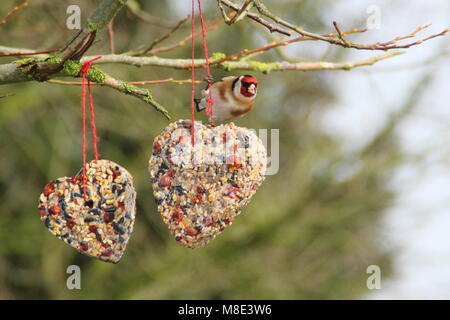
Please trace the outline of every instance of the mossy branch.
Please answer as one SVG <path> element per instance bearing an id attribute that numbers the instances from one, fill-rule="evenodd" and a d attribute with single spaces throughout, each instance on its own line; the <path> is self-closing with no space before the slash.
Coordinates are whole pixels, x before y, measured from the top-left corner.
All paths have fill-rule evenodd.
<path id="1" fill-rule="evenodd" d="M 26 67 L 28 69 L 26 73 L 28 77 L 32 73 L 31 77 L 35 80 L 44 81 L 54 74 L 60 72 L 64 64 L 68 60 L 76 60 L 80 59 L 93 43 L 96 33 L 109 23 L 126 2 L 126 0 L 103 0 L 98 7 L 89 18 L 85 26 L 80 31 L 76 33 L 74 37 L 67 42 L 64 48 L 53 54 L 48 59 L 37 59 L 27 62 Z M 22 68 L 21 71 L 24 71 L 21 63 L 18 68 Z"/>
<path id="2" fill-rule="evenodd" d="M 380 61 L 402 54 L 404 52 L 398 51 L 391 52 L 363 60 L 350 62 L 331 62 L 321 61 L 293 63 L 285 61 L 268 62 L 264 62 L 252 60 L 226 61 L 221 62 L 223 59 L 223 54 L 213 54 L 211 62 L 211 66 L 228 71 L 235 70 L 252 71 L 266 73 L 274 71 L 301 71 L 324 70 L 350 70 L 357 67 L 372 65 Z M 166 67 L 178 69 L 191 69 L 191 59 L 171 59 L 156 57 L 134 57 L 126 55 L 105 55 L 102 59 L 95 62 L 99 64 L 110 63 L 115 63 L 132 65 L 140 67 L 143 66 L 151 66 Z M 205 65 L 205 59 L 195 59 L 194 64 L 195 68 L 203 68 Z M 91 57 L 85 57 L 86 60 L 93 58 Z"/>
<path id="3" fill-rule="evenodd" d="M 163 114 L 166 118 L 170 120 L 169 112 L 153 98 L 152 93 L 148 89 L 140 88 L 134 85 L 124 81 L 116 79 L 106 73 L 96 66 L 92 66 L 88 71 L 87 76 L 89 80 L 103 86 L 106 86 L 114 89 L 122 93 L 130 95 L 135 97 L 151 105 L 155 108 L 155 110 Z M 70 60 L 65 62 L 65 63 L 63 68 L 58 76 L 79 77 L 82 63 Z"/>
<path id="4" fill-rule="evenodd" d="M 4 65 L 0 65 L 0 84 L 33 80 L 40 81 L 44 81 L 57 76 L 80 77 L 81 64 L 78 60 L 91 45 L 96 33 L 107 25 L 124 5 L 127 0 L 103 0 L 88 20 L 84 28 L 75 35 L 66 45 L 63 49 L 56 53 L 49 56 L 45 56 L 31 57 L 15 61 L 14 63 Z M 131 95 L 153 106 L 157 111 L 162 113 L 166 118 L 170 119 L 168 112 L 164 107 L 154 100 L 151 92 L 147 89 L 140 88 L 121 80 L 116 79 L 105 73 L 100 69 L 92 66 L 87 75 L 90 81 L 106 86 L 110 87 L 122 93 Z"/>
<path id="5" fill-rule="evenodd" d="M 140 88 L 134 85 L 124 81 L 116 79 L 95 66 L 92 66 L 88 71 L 87 76 L 90 81 L 112 88 L 122 93 L 133 96 L 149 104 L 168 119 L 170 119 L 168 111 L 152 97 L 152 93 L 148 89 Z M 36 65 L 39 64 L 42 59 L 32 58 L 26 58 L 10 64 L 0 65 L 0 85 L 9 83 L 29 81 L 42 81 L 39 74 L 36 71 Z M 63 65 L 61 70 L 57 73 L 50 76 L 45 80 L 56 77 L 71 77 L 75 78 L 80 77 L 80 72 L 82 64 L 81 62 L 72 60 L 67 60 Z M 56 57 L 44 59 L 48 61 L 61 59 Z"/>

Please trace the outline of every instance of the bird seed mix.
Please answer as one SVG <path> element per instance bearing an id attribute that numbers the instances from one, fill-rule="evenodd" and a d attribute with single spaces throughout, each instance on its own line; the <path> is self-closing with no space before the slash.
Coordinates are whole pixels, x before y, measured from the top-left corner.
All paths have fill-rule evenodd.
<path id="1" fill-rule="evenodd" d="M 81 170 L 76 176 L 59 178 L 48 183 L 44 188 L 39 200 L 39 212 L 41 219 L 52 234 L 82 253 L 106 262 L 118 263 L 123 255 L 132 232 L 135 219 L 135 203 L 136 193 L 133 186 L 133 178 L 127 170 L 113 162 L 108 160 L 95 160 L 86 164 L 86 199 L 84 195 L 84 184 Z"/>
<path id="2" fill-rule="evenodd" d="M 205 245 L 232 223 L 234 218 L 242 211 L 263 181 L 266 168 L 266 150 L 262 142 L 253 131 L 246 128 L 237 127 L 234 123 L 228 123 L 215 127 L 207 126 L 195 121 L 194 147 L 191 142 L 191 121 L 181 120 L 167 126 L 163 132 L 155 138 L 153 146 L 153 153 L 149 162 L 149 170 L 155 198 L 159 212 L 170 231 L 181 245 L 191 248 L 197 248 Z"/>

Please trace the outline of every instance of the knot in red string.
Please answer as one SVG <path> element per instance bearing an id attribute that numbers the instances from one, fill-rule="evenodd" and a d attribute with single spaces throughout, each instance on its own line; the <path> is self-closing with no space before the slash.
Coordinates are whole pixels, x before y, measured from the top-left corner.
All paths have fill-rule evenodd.
<path id="1" fill-rule="evenodd" d="M 82 64 L 80 72 L 82 75 L 87 73 L 91 67 L 91 66 L 93 62 L 98 60 L 102 58 L 102 56 L 100 56 L 93 59 L 87 61 Z"/>

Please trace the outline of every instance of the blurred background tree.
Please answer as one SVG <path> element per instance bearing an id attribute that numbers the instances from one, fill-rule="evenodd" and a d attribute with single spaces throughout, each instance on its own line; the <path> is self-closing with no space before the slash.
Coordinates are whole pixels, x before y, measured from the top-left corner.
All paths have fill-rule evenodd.
<path id="1" fill-rule="evenodd" d="M 382 213 L 392 202 L 395 194 L 386 186 L 393 171 L 404 160 L 392 133 L 399 119 L 414 107 L 414 97 L 407 101 L 368 144 L 355 153 L 343 152 L 339 138 L 323 131 L 314 120 L 326 108 L 336 103 L 329 74 L 336 71 L 256 74 L 261 84 L 256 109 L 249 115 L 235 121 L 236 125 L 254 128 L 280 129 L 280 169 L 277 175 L 268 177 L 251 202 L 234 224 L 205 248 L 194 250 L 183 248 L 172 239 L 155 207 L 147 169 L 153 139 L 169 122 L 143 102 L 100 86 L 94 87 L 101 157 L 119 163 L 132 173 L 138 195 L 135 229 L 123 259 L 118 265 L 107 264 L 81 255 L 45 230 L 37 211 L 37 197 L 48 180 L 77 173 L 81 165 L 81 136 L 80 87 L 34 82 L 11 84 L 1 87 L 0 95 L 13 94 L 0 100 L 0 298 L 7 299 L 93 299 L 137 298 L 154 299 L 304 299 L 357 298 L 366 291 L 366 267 L 379 264 L 385 276 L 390 272 L 390 255 L 380 251 L 375 242 Z M 90 1 L 66 1 L 32 0 L 27 8 L 17 13 L 0 27 L 2 43 L 11 47 L 45 49 L 61 47 L 74 32 L 66 29 L 67 6 L 75 3 L 81 6 L 83 22 L 98 4 Z M 155 24 L 173 24 L 190 12 L 189 6 L 175 1 L 132 1 L 158 21 L 152 24 L 136 17 L 129 9 L 120 11 L 114 22 L 115 52 L 122 52 L 145 45 L 167 33 L 168 29 Z M 246 48 L 256 48 L 274 39 L 264 28 L 249 21 L 242 21 L 231 26 L 222 23 L 207 34 L 210 51 L 230 54 Z M 313 30 L 329 31 L 330 20 L 323 13 L 328 1 L 298 1 L 265 1 L 269 7 L 289 21 L 297 21 Z M 190 86 L 172 83 L 150 86 L 156 99 L 167 107 L 173 119 L 190 118 Z M 191 71 L 152 67 L 137 68 L 119 64 L 104 64 L 101 69 L 118 78 L 133 81 L 171 78 L 188 80 Z M 66 286 L 66 267 L 75 264 L 82 269 L 82 290 L 69 291 Z M 99 55 L 111 51 L 107 32 L 101 32 L 90 50 L 89 55 Z M 307 61 L 313 57 L 315 42 L 301 45 L 295 60 Z M 190 59 L 190 46 L 186 44 L 166 53 L 164 57 Z M 210 22 L 219 19 L 222 15 L 213 1 L 205 5 L 205 15 Z M 272 50 L 260 57 L 265 61 L 284 60 L 287 52 Z M 191 30 L 186 23 L 170 39 L 170 44 L 184 39 Z M 328 51 L 327 61 L 339 61 L 345 58 L 345 48 Z M 0 16 L 5 16 L 17 2 L 8 0 L 0 10 Z M 215 78 L 240 73 L 214 69 Z M 430 80 L 418 78 L 417 93 Z M 202 58 L 201 41 L 197 39 L 196 56 Z M 2 63 L 14 62 L 14 57 L 4 58 Z M 200 68 L 198 80 L 206 74 Z"/>

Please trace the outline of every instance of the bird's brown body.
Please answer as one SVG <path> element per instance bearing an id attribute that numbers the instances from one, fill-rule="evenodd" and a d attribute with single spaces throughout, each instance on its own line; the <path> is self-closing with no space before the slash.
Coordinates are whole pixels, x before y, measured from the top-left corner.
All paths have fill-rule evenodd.
<path id="1" fill-rule="evenodd" d="M 230 76 L 212 84 L 210 88 L 202 91 L 202 99 L 197 101 L 199 111 L 206 109 L 208 104 L 206 99 L 208 99 L 210 94 L 209 90 L 212 90 L 212 97 L 214 101 L 212 116 L 212 121 L 226 121 L 243 115 L 251 111 L 255 105 L 256 87 L 256 78 L 254 83 L 250 83 L 247 88 L 246 84 L 241 84 L 242 80 L 251 76 L 242 76 L 238 77 L 234 76 Z"/>

